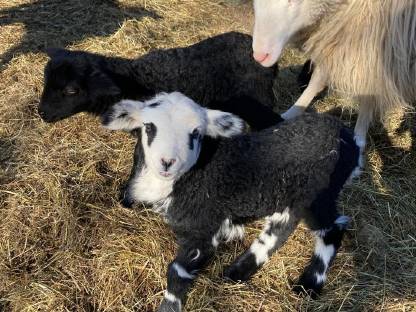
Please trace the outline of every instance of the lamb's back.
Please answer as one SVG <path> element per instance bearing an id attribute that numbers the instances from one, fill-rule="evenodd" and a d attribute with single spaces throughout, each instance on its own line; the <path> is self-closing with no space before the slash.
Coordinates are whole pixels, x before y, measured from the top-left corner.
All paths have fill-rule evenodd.
<path id="1" fill-rule="evenodd" d="M 252 37 L 246 34 L 230 32 L 207 39 L 188 47 L 176 48 L 164 50 L 155 50 L 136 60 L 133 65 L 144 83 L 160 86 L 166 92 L 180 91 L 204 106 L 214 101 L 225 101 L 232 97 L 247 95 L 270 107 L 274 101 L 272 89 L 275 69 L 265 68 L 256 63 L 251 54 Z"/>
<path id="2" fill-rule="evenodd" d="M 318 192 L 328 185 L 330 176 L 334 169 L 339 156 L 339 134 L 342 124 L 332 117 L 314 114 L 306 114 L 293 120 L 284 122 L 275 127 L 256 133 L 252 133 L 234 138 L 221 140 L 215 148 L 215 153 L 210 150 L 202 150 L 201 154 L 213 153 L 210 157 L 205 159 L 206 164 L 199 164 L 175 183 L 173 209 L 178 211 L 173 214 L 183 220 L 192 215 L 193 223 L 203 227 L 207 220 L 221 220 L 228 217 L 238 223 L 267 216 L 275 212 L 284 210 L 288 206 L 294 209 L 309 206 Z"/>

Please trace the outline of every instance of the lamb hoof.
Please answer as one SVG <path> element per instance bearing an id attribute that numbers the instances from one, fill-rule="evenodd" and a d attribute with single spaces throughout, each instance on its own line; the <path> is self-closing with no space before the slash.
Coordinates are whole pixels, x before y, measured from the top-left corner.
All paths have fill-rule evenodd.
<path id="1" fill-rule="evenodd" d="M 231 265 L 225 269 L 223 275 L 226 280 L 234 283 L 243 282 L 247 281 L 251 276 L 251 274 L 240 267 Z"/>
<path id="2" fill-rule="evenodd" d="M 134 199 L 133 201 L 130 197 L 126 196 L 125 197 L 121 199 L 121 205 L 125 208 L 132 208 L 134 203 Z"/>
<path id="3" fill-rule="evenodd" d="M 295 285 L 293 285 L 292 289 L 296 294 L 301 295 L 306 295 L 312 298 L 313 299 L 317 299 L 319 296 L 321 292 L 323 284 L 317 284 L 315 278 L 306 276 L 302 276 L 299 280 Z"/>
<path id="4" fill-rule="evenodd" d="M 120 197 L 120 201 L 121 205 L 125 208 L 132 208 L 134 203 L 134 200 L 129 196 L 128 195 L 125 191 L 122 191 Z"/>
<path id="5" fill-rule="evenodd" d="M 119 195 L 119 201 L 124 208 L 132 208 L 134 203 L 134 200 L 129 196 L 128 189 L 128 184 L 125 184 L 125 185 L 121 187 Z"/>
<path id="6" fill-rule="evenodd" d="M 181 306 L 180 302 L 176 301 L 173 302 L 168 300 L 164 299 L 161 304 L 158 310 L 158 312 L 180 312 L 181 310 Z"/>

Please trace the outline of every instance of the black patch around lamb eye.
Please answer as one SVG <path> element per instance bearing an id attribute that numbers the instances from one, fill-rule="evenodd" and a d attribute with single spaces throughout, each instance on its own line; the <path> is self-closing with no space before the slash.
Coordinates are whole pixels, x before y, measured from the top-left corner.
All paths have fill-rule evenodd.
<path id="1" fill-rule="evenodd" d="M 157 127 L 152 123 L 146 123 L 144 124 L 145 128 L 145 131 L 147 135 L 148 140 L 147 141 L 149 148 L 156 136 L 157 131 Z"/>
<path id="2" fill-rule="evenodd" d="M 194 138 L 192 134 L 189 134 L 189 139 L 188 146 L 189 144 L 189 149 L 192 150 L 194 149 Z"/>
<path id="3" fill-rule="evenodd" d="M 190 150 L 193 150 L 194 148 L 194 141 L 197 140 L 199 141 L 197 142 L 201 142 L 202 138 L 198 129 L 194 129 L 192 133 L 189 134 L 189 143 L 188 143 Z"/>
<path id="4" fill-rule="evenodd" d="M 128 113 L 126 112 L 122 113 L 117 117 L 122 118 L 127 117 Z"/>

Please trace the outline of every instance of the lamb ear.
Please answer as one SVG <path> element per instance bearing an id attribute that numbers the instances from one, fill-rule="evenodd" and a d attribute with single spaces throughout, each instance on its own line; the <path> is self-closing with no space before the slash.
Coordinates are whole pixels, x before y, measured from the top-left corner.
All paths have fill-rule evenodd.
<path id="1" fill-rule="evenodd" d="M 114 82 L 103 72 L 98 69 L 94 69 L 90 74 L 88 78 L 88 89 L 92 100 L 97 101 L 101 97 L 115 96 L 120 95 L 121 91 L 118 86 L 116 86 Z"/>
<path id="2" fill-rule="evenodd" d="M 141 110 L 146 105 L 142 102 L 130 100 L 122 100 L 114 105 L 105 113 L 101 117 L 102 121 L 102 125 L 106 128 L 110 130 L 118 130 L 131 131 L 138 128 L 142 127 L 141 114 Z"/>
<path id="3" fill-rule="evenodd" d="M 208 123 L 207 128 L 207 135 L 213 137 L 221 136 L 222 137 L 231 137 L 243 133 L 245 126 L 245 124 L 243 120 L 233 114 L 217 110 L 206 109 L 207 119 Z"/>
<path id="4" fill-rule="evenodd" d="M 68 50 L 61 48 L 47 48 L 45 51 L 46 53 L 51 59 L 56 57 L 66 55 L 68 54 Z"/>

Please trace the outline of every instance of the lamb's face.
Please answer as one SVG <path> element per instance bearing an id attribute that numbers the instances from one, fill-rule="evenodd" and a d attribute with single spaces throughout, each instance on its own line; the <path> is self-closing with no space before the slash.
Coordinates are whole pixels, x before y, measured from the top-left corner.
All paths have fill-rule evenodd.
<path id="1" fill-rule="evenodd" d="M 203 108 L 182 94 L 176 92 L 168 94 L 161 94 L 146 102 L 141 102 L 125 100 L 115 105 L 108 114 L 104 115 L 103 122 L 107 128 L 115 130 L 119 129 L 130 130 L 137 128 L 142 128 L 142 136 L 141 141 L 145 155 L 146 166 L 153 174 L 161 179 L 176 179 L 189 170 L 197 161 L 201 148 L 202 139 L 205 135 L 229 137 L 241 133 L 244 127 L 243 121 L 232 114 Z"/>
<path id="2" fill-rule="evenodd" d="M 87 53 L 60 49 L 52 49 L 47 52 L 50 58 L 45 68 L 44 77 L 44 87 L 41 99 L 38 108 L 39 114 L 44 121 L 49 122 L 55 122 L 71 116 L 83 111 L 90 111 L 94 108 L 93 104 L 100 100 L 117 95 L 120 91 L 110 79 L 97 67 L 90 61 L 95 56 L 91 55 L 87 59 Z"/>
<path id="3" fill-rule="evenodd" d="M 319 17 L 312 11 L 315 6 L 313 3 L 317 0 L 254 0 L 254 4 L 255 20 L 253 36 L 253 47 L 254 57 L 262 66 L 269 67 L 275 64 L 278 60 L 284 48 L 293 36 L 299 31 L 315 22 Z"/>

